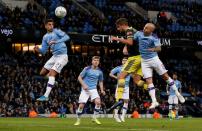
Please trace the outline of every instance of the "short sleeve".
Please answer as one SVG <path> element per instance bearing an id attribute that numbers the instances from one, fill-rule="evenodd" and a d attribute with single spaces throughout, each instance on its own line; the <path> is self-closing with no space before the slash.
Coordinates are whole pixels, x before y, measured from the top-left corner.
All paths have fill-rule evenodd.
<path id="1" fill-rule="evenodd" d="M 101 71 L 100 70 L 99 81 L 103 81 L 104 77 L 103 76 L 103 72 Z"/>
<path id="2" fill-rule="evenodd" d="M 82 78 L 86 76 L 87 71 L 87 67 L 85 67 L 80 74 L 80 75 Z"/>

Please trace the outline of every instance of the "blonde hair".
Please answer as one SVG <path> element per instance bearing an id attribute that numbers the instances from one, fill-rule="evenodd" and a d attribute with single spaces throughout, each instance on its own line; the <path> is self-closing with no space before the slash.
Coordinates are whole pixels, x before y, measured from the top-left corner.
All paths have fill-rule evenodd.
<path id="1" fill-rule="evenodd" d="M 100 56 L 94 56 L 93 55 L 92 60 L 97 59 L 101 60 L 100 59 Z"/>

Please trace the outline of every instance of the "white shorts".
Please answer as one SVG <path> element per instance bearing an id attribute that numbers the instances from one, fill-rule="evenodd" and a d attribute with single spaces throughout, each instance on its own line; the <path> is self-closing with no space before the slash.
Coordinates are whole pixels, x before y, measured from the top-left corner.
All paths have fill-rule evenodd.
<path id="1" fill-rule="evenodd" d="M 141 64 L 143 76 L 144 78 L 148 78 L 153 76 L 153 69 L 160 75 L 162 75 L 168 71 L 165 69 L 165 67 L 157 55 L 156 57 L 149 59 L 145 59 L 147 60 L 143 59 L 140 61 L 142 61 Z"/>
<path id="2" fill-rule="evenodd" d="M 52 69 L 59 73 L 61 72 L 62 68 L 66 65 L 68 61 L 68 57 L 67 54 L 63 54 L 61 55 L 54 55 L 45 63 L 44 68 L 48 70 Z"/>
<path id="3" fill-rule="evenodd" d="M 170 95 L 168 99 L 168 103 L 171 104 L 178 104 L 178 97 L 175 95 Z"/>
<path id="4" fill-rule="evenodd" d="M 97 98 L 100 98 L 99 93 L 98 95 L 97 89 L 93 89 L 91 90 L 87 90 L 89 91 L 82 90 L 80 95 L 79 98 L 79 103 L 86 103 L 88 100 L 90 96 L 91 100 L 92 101 Z"/>
<path id="5" fill-rule="evenodd" d="M 127 100 L 129 99 L 129 87 L 125 87 L 124 90 L 122 99 Z M 116 87 L 115 98 L 117 98 L 117 89 Z"/>

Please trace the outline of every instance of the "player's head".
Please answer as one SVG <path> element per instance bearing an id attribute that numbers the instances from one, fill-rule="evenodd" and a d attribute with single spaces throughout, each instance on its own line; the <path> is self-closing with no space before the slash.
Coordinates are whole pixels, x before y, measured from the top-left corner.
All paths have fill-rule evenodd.
<path id="1" fill-rule="evenodd" d="M 177 72 L 173 73 L 173 79 L 176 80 L 177 80 L 177 73 L 175 73 Z"/>
<path id="2" fill-rule="evenodd" d="M 155 25 L 152 23 L 147 23 L 144 27 L 143 31 L 145 35 L 150 35 L 155 29 Z"/>
<path id="3" fill-rule="evenodd" d="M 128 58 L 126 57 L 125 56 L 122 60 L 122 64 L 123 66 L 126 62 Z"/>
<path id="4" fill-rule="evenodd" d="M 92 64 L 95 68 L 96 67 L 99 65 L 100 61 L 100 57 L 98 56 L 93 56 L 92 59 Z"/>
<path id="5" fill-rule="evenodd" d="M 45 24 L 44 22 L 45 25 L 45 29 L 46 27 L 47 32 L 52 32 L 54 27 L 54 23 L 53 19 L 49 19 L 45 20 Z"/>
<path id="6" fill-rule="evenodd" d="M 116 23 L 116 27 L 118 31 L 122 32 L 126 30 L 127 30 L 128 26 L 128 20 L 125 18 L 119 18 L 118 20 L 117 18 L 115 25 Z"/>

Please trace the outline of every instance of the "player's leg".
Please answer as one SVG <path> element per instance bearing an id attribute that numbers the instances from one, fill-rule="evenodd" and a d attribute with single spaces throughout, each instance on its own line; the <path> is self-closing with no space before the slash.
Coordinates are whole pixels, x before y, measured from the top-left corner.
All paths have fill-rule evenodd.
<path id="1" fill-rule="evenodd" d="M 48 81 L 45 94 L 36 100 L 41 101 L 47 101 L 50 93 L 52 89 L 53 88 L 55 83 L 55 79 L 56 75 L 60 73 L 63 67 L 67 64 L 68 60 L 68 59 L 67 55 L 61 55 L 59 56 L 52 56 L 50 60 L 46 63 L 44 67 L 47 69 L 51 67 L 50 66 L 54 63 L 54 64 L 51 68 L 48 74 L 49 75 L 48 77 Z"/>
<path id="2" fill-rule="evenodd" d="M 170 96 L 168 97 L 169 111 L 168 116 L 171 120 L 172 118 L 173 103 L 172 96 Z"/>
<path id="3" fill-rule="evenodd" d="M 46 91 L 44 95 L 47 99 L 48 98 L 51 91 L 54 86 L 55 82 L 55 78 L 58 73 L 59 72 L 54 71 L 56 70 L 51 69 L 49 73 L 47 87 L 46 86 Z"/>
<path id="4" fill-rule="evenodd" d="M 99 95 L 97 91 L 97 89 L 92 89 L 94 90 L 90 90 L 91 97 L 91 101 L 94 101 L 95 105 L 93 117 L 92 121 L 93 119 L 93 123 L 94 122 L 97 124 L 101 124 L 101 123 L 97 118 L 100 112 L 101 104 L 101 100 Z"/>
<path id="5" fill-rule="evenodd" d="M 53 86 L 51 85 L 54 85 L 55 79 L 55 77 L 50 77 L 49 73 L 50 74 L 51 72 L 52 76 L 54 74 L 51 68 L 52 68 L 55 62 L 53 61 L 55 61 L 55 57 L 53 55 L 46 63 L 40 72 L 40 75 L 44 76 L 48 75 L 48 81 L 46 89 L 46 94 L 45 92 L 46 96 L 44 95 L 38 98 L 37 100 L 40 101 L 48 101 L 48 94 L 49 96 L 48 92 L 50 92 Z"/>
<path id="6" fill-rule="evenodd" d="M 148 86 L 144 80 L 143 82 L 142 78 L 141 80 L 142 76 L 136 73 L 134 74 L 133 74 L 132 78 L 133 76 L 133 83 L 137 85 L 137 86 L 142 88 L 146 90 L 148 87 Z"/>
<path id="7" fill-rule="evenodd" d="M 141 67 L 142 67 L 142 71 L 143 75 L 146 80 L 146 84 L 148 85 L 148 91 L 150 96 L 152 100 L 152 103 L 150 107 L 149 106 L 150 110 L 152 108 L 154 108 L 159 105 L 159 104 L 156 99 L 155 90 L 155 88 L 153 82 L 153 77 L 152 79 L 153 73 L 153 67 L 151 66 L 153 61 L 146 61 L 142 60 Z"/>
<path id="8" fill-rule="evenodd" d="M 158 74 L 162 76 L 162 78 L 166 81 L 170 88 L 171 87 L 175 92 L 175 93 L 179 99 L 181 103 L 184 103 L 185 101 L 184 97 L 180 94 L 175 84 L 173 79 L 169 76 L 166 69 L 165 68 L 165 67 L 159 58 L 158 57 L 152 61 L 156 62 L 155 63 L 155 67 L 154 68 Z"/>
<path id="9" fill-rule="evenodd" d="M 152 103 L 150 107 L 148 108 L 151 109 L 157 107 L 159 104 L 157 101 L 155 93 L 155 88 L 153 82 L 153 78 L 151 77 L 147 78 L 146 77 L 146 82 L 148 86 L 148 88 L 149 94 L 152 100 Z"/>
<path id="10" fill-rule="evenodd" d="M 58 73 L 54 70 L 51 69 L 49 73 L 48 81 L 46 89 L 46 93 L 45 91 L 44 95 L 37 99 L 39 101 L 48 101 L 48 98 L 51 91 L 55 83 L 55 77 Z"/>
<path id="11" fill-rule="evenodd" d="M 118 104 L 116 108 L 114 110 L 114 118 L 116 122 L 121 122 L 120 118 L 119 117 L 119 111 L 122 105 L 121 103 L 120 105 Z M 115 99 L 117 99 L 117 91 L 118 87 L 117 86 L 115 93 Z M 116 102 L 111 108 L 113 108 L 113 106 L 116 106 L 114 105 L 118 102 Z M 109 108 L 108 111 L 110 110 Z M 122 103 L 122 100 L 121 101 Z M 113 109 L 111 109 L 111 110 L 112 110 Z"/>
<path id="12" fill-rule="evenodd" d="M 100 111 L 101 106 L 101 102 L 100 98 L 97 97 L 94 101 L 95 105 L 93 117 L 93 122 L 95 122 L 97 124 L 101 124 L 101 122 L 97 119 Z"/>
<path id="13" fill-rule="evenodd" d="M 80 95 L 79 98 L 79 106 L 76 112 L 77 116 L 77 120 L 75 124 L 73 125 L 80 125 L 80 119 L 83 112 L 83 107 L 84 109 L 85 104 L 88 100 L 90 95 L 88 94 L 90 93 L 84 90 L 82 90 Z"/>
<path id="14" fill-rule="evenodd" d="M 40 72 L 40 75 L 43 76 L 47 76 L 47 75 L 49 72 L 49 70 L 43 67 Z"/>
<path id="15" fill-rule="evenodd" d="M 127 72 L 123 70 L 119 75 L 118 79 L 118 83 L 117 94 L 116 101 L 119 102 L 120 100 L 121 99 L 122 99 L 124 89 L 125 83 L 125 79 L 128 74 Z"/>
<path id="16" fill-rule="evenodd" d="M 175 84 L 173 79 L 169 76 L 167 72 L 163 74 L 162 73 L 162 77 L 168 84 L 175 92 L 176 96 L 178 97 L 180 102 L 182 103 L 186 102 L 185 101 L 184 97 L 180 94 Z"/>
<path id="17" fill-rule="evenodd" d="M 176 96 L 174 97 L 174 101 L 175 109 L 176 119 L 179 119 L 179 113 L 178 115 L 179 108 L 178 101 L 178 97 Z"/>
<path id="18" fill-rule="evenodd" d="M 125 122 L 125 117 L 127 112 L 129 99 L 129 87 L 125 87 L 124 91 L 123 96 L 124 103 L 122 109 L 122 113 L 121 117 L 120 117 L 122 122 Z"/>
<path id="19" fill-rule="evenodd" d="M 141 65 L 141 57 L 140 56 L 136 56 L 134 57 L 135 61 L 132 68 L 133 72 L 131 72 L 133 77 L 133 83 L 137 85 L 137 86 L 142 88 L 143 87 L 145 89 L 147 89 L 147 84 L 141 79 L 143 76 Z"/>
<path id="20" fill-rule="evenodd" d="M 80 103 L 78 108 L 76 112 L 77 116 L 77 120 L 74 124 L 75 126 L 80 125 L 81 120 L 80 119 L 83 112 L 83 109 L 85 105 L 85 103 Z"/>
<path id="21" fill-rule="evenodd" d="M 115 99 L 119 101 L 117 101 L 113 104 L 115 105 L 112 105 L 108 110 L 107 108 L 107 113 L 108 113 L 114 110 L 115 116 L 117 118 L 115 118 L 117 122 L 120 122 L 118 115 L 118 110 L 119 112 L 120 107 L 122 107 L 124 102 L 123 101 L 122 97 L 123 98 L 122 96 L 120 99 L 120 93 L 119 95 L 117 94 L 121 92 L 118 92 L 118 86 L 116 89 L 115 95 Z M 123 92 L 122 95 L 123 97 Z"/>
<path id="22" fill-rule="evenodd" d="M 125 117 L 127 112 L 128 106 L 128 102 L 129 100 L 128 99 L 124 99 L 124 103 L 122 109 L 122 113 L 121 117 L 120 117 L 122 122 L 125 122 Z"/>

